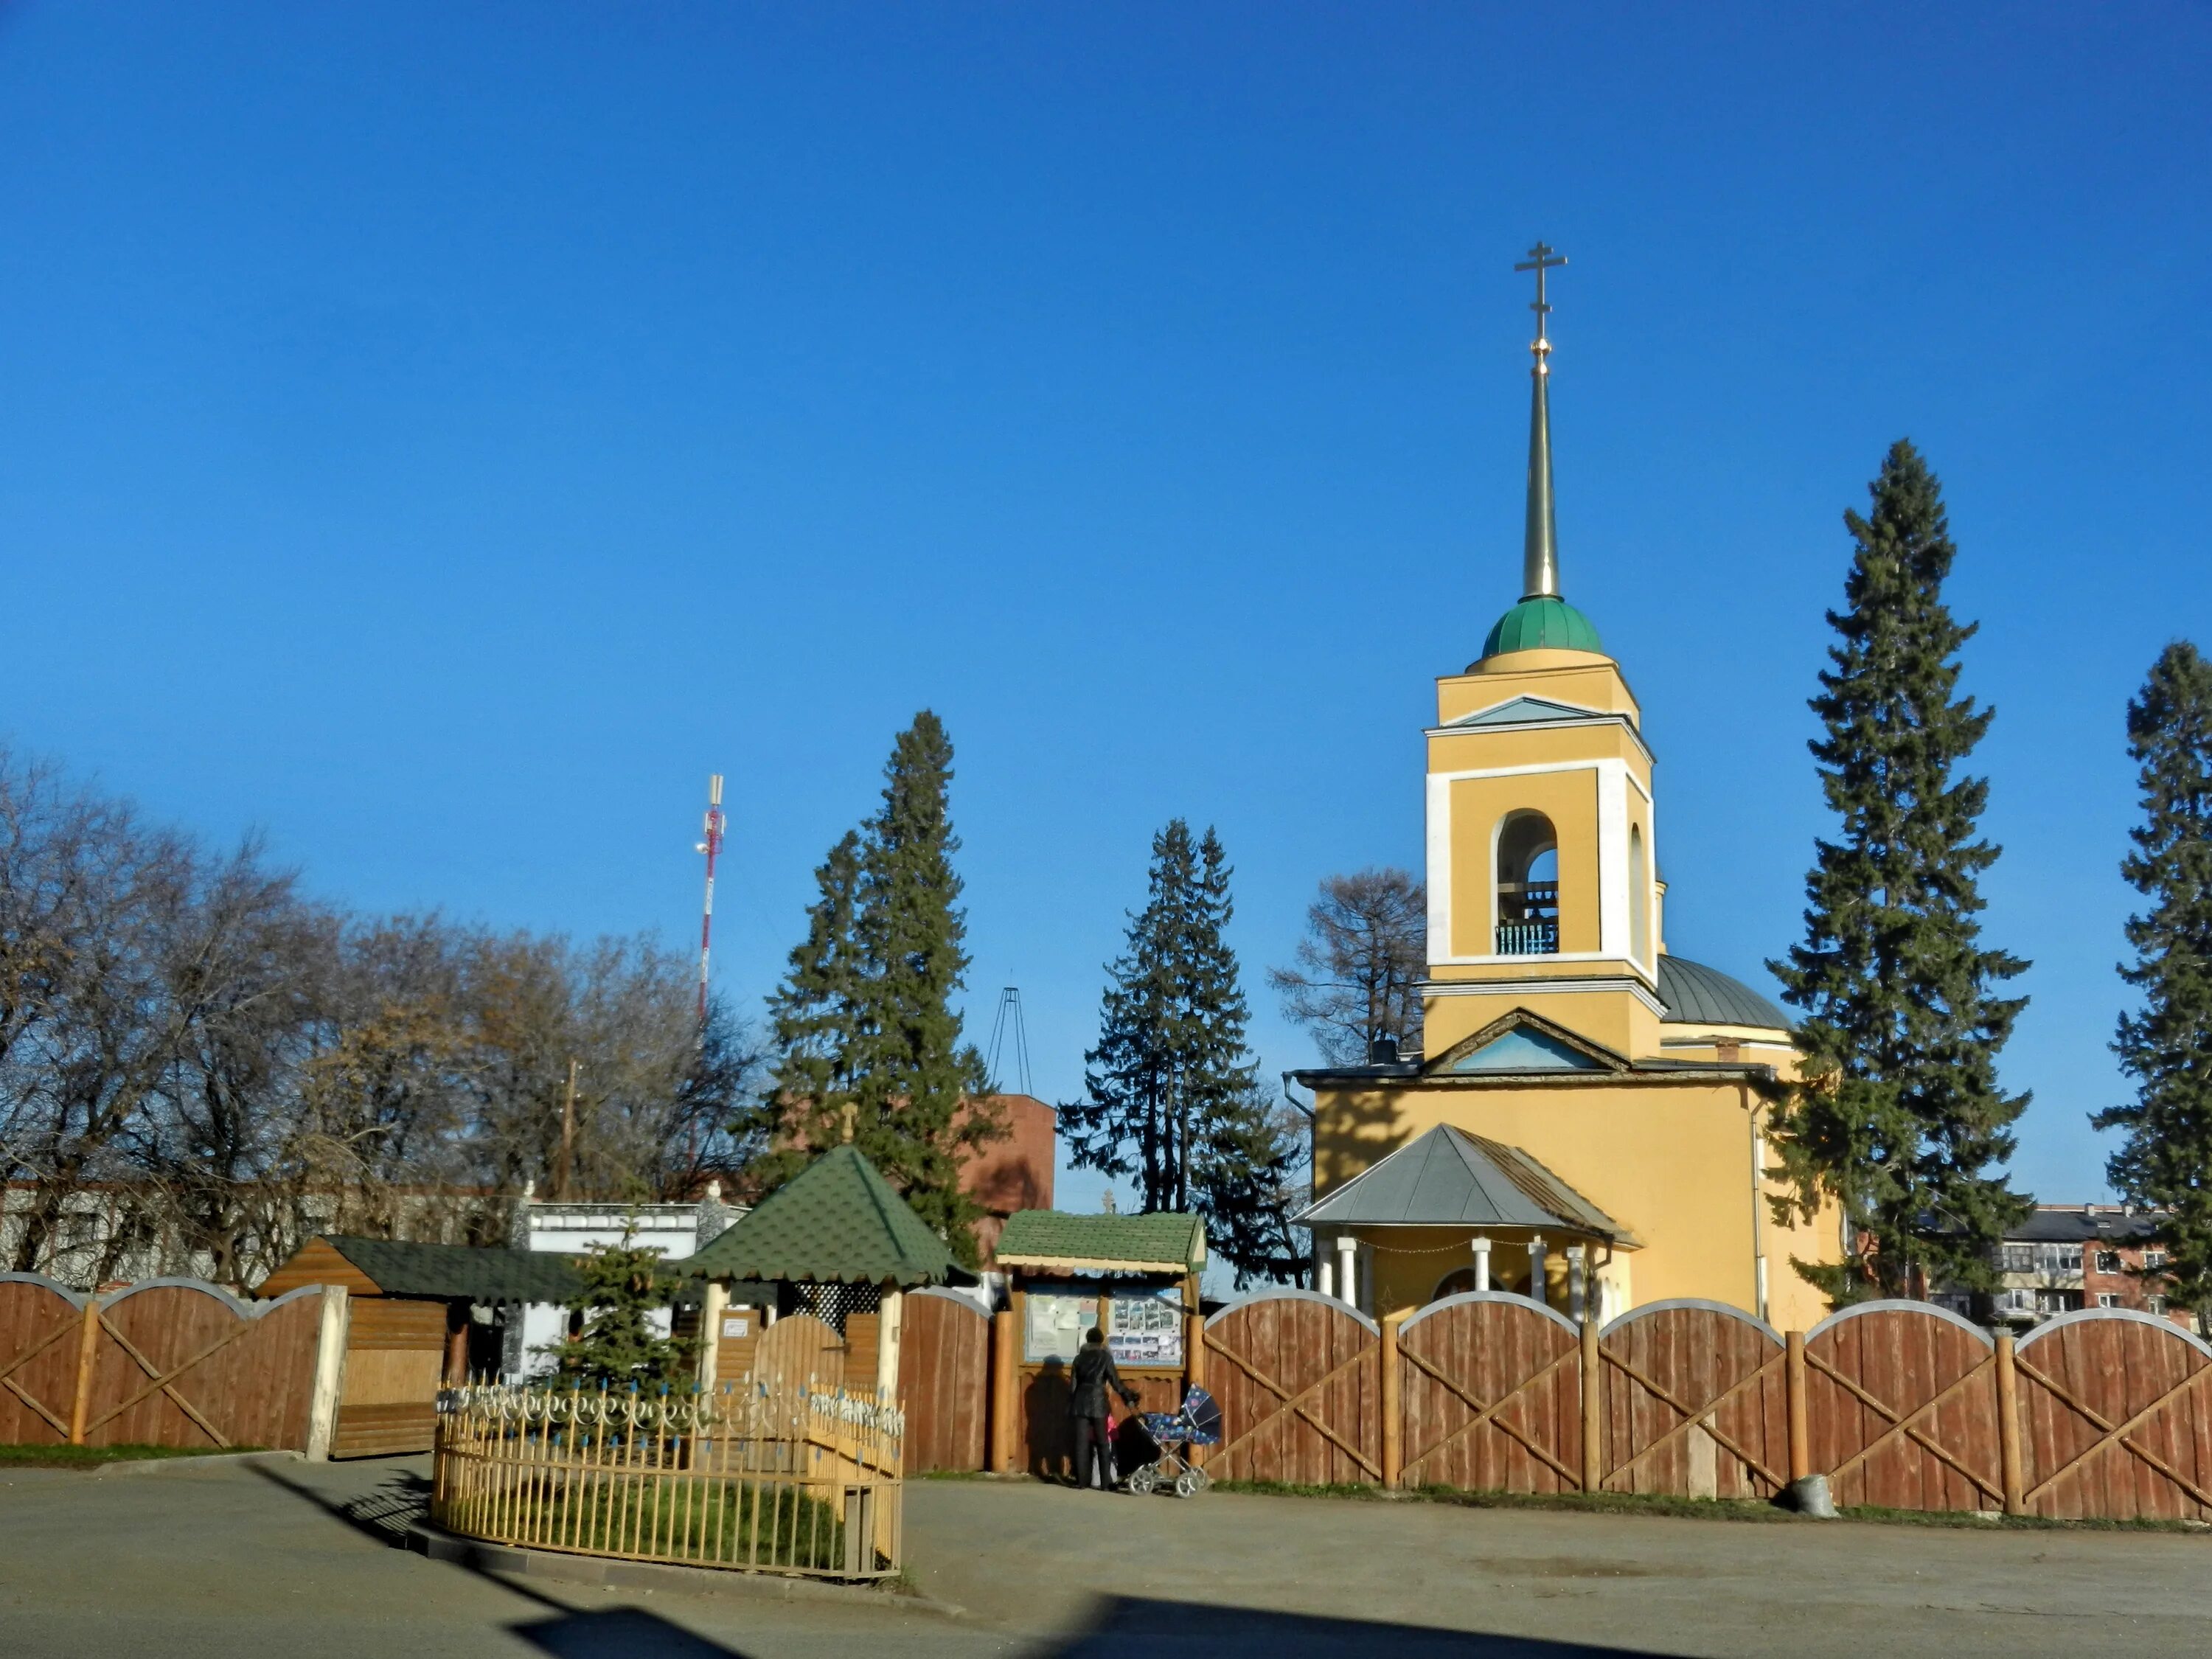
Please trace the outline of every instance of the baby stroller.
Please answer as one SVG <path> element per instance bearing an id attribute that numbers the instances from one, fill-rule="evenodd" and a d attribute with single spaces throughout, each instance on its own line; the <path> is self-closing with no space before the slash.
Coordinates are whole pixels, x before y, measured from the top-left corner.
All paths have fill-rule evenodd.
<path id="1" fill-rule="evenodd" d="M 1201 1387 L 1188 1389 L 1179 1413 L 1144 1413 L 1136 1419 L 1153 1443 L 1152 1459 L 1134 1468 L 1126 1480 L 1128 1491 L 1142 1496 L 1169 1486 L 1178 1498 L 1188 1498 L 1206 1490 L 1212 1481 L 1205 1470 L 1190 1460 L 1192 1449 L 1221 1443 L 1221 1413 L 1212 1397 Z"/>

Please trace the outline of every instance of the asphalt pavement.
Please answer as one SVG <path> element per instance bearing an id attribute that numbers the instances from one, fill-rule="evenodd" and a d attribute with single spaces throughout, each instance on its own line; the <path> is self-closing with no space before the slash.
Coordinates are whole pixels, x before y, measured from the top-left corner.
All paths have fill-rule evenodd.
<path id="1" fill-rule="evenodd" d="M 1387 1650 L 1413 1659 L 1564 1659 L 1571 1655 L 1987 1655 L 2125 1653 L 2134 1659 L 2204 1652 L 2212 1607 L 2212 1535 L 2114 1531 L 1961 1531 L 1849 1523 L 1758 1524 L 1210 1493 L 1190 1501 L 1080 1492 L 1024 1482 L 915 1480 L 908 1490 L 908 1575 L 921 1595 L 963 1608 L 957 1618 L 886 1595 L 781 1599 L 738 1585 L 715 1593 L 565 1584 L 434 1562 L 394 1547 L 421 1510 L 425 1459 L 345 1464 L 174 1468 L 127 1478 L 22 1469 L 0 1473 L 0 1652 L 9 1658 L 354 1659 L 358 1656 L 556 1655 L 567 1659 L 780 1659 L 783 1656 L 1199 1656 L 1279 1659 Z"/>

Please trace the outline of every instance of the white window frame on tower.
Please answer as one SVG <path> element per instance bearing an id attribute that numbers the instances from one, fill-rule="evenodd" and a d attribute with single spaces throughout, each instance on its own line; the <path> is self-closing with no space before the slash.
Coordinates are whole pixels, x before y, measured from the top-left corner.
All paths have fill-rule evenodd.
<path id="1" fill-rule="evenodd" d="M 1453 903 L 1451 786 L 1457 781 L 1518 776 L 1560 775 L 1586 771 L 1595 775 L 1600 949 L 1595 951 L 1559 951 L 1541 958 L 1547 963 L 1627 960 L 1656 982 L 1656 959 L 1640 960 L 1630 955 L 1627 838 L 1629 790 L 1643 801 L 1646 858 L 1656 870 L 1656 800 L 1623 759 L 1602 758 L 1485 769 L 1461 769 L 1428 773 L 1425 808 L 1428 915 L 1427 962 L 1430 968 L 1525 963 L 1531 958 L 1495 953 L 1459 955 L 1449 952 Z M 1495 871 L 1481 872 L 1483 916 L 1494 943 Z M 1493 865 L 1497 825 L 1491 826 Z"/>

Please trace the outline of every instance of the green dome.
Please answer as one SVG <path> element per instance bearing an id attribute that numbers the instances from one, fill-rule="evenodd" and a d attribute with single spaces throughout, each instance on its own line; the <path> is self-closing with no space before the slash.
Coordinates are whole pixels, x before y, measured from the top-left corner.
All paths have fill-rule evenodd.
<path id="1" fill-rule="evenodd" d="M 1487 635 L 1480 655 L 1484 659 L 1513 652 L 1538 648 L 1563 649 L 1601 653 L 1602 649 L 1595 628 L 1582 612 L 1559 598 L 1547 596 L 1523 599 L 1503 615 Z"/>

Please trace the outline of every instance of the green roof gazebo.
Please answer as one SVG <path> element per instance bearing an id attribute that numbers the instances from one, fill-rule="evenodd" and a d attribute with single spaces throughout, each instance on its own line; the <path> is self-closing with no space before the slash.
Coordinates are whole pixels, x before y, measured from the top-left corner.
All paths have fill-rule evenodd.
<path id="1" fill-rule="evenodd" d="M 702 1381 L 706 1386 L 749 1373 L 775 1346 L 766 1334 L 781 1314 L 810 1313 L 840 1341 L 819 1341 L 813 1363 L 831 1346 L 841 1349 L 840 1369 L 850 1384 L 896 1394 L 902 1291 L 946 1282 L 960 1271 L 947 1244 L 922 1221 L 868 1160 L 849 1144 L 830 1149 L 682 1265 L 687 1273 L 707 1279 Z M 757 1286 L 763 1312 L 732 1306 L 733 1287 Z"/>

